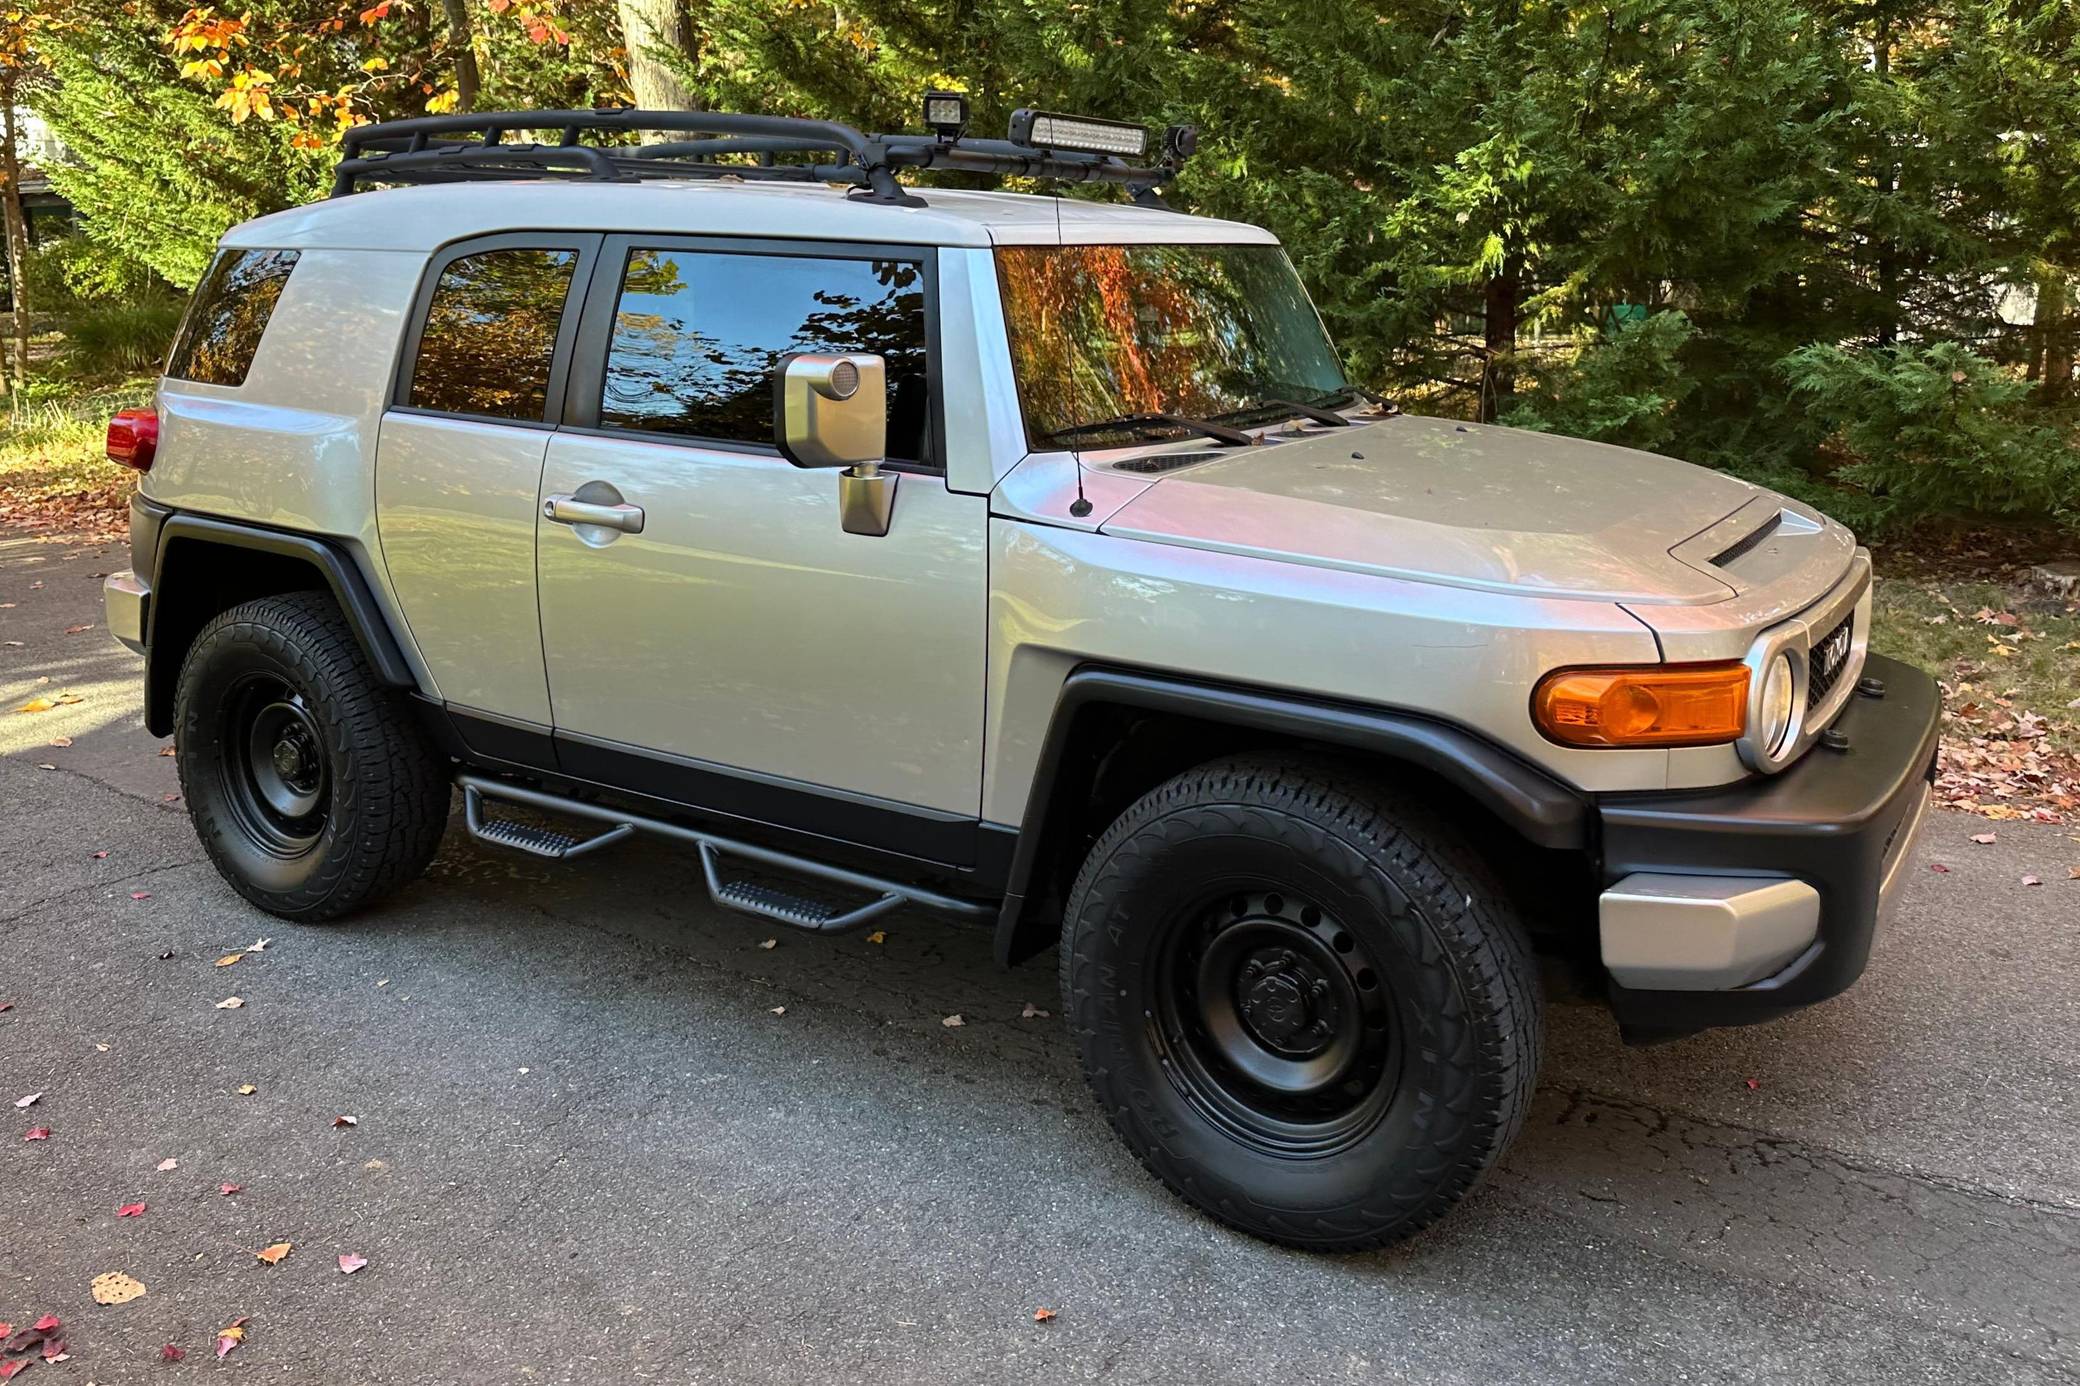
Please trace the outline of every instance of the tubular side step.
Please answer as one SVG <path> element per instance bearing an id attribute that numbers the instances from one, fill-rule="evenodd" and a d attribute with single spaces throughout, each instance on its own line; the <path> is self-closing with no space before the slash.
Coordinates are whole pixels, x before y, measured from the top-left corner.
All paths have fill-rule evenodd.
<path id="1" fill-rule="evenodd" d="M 698 846 L 706 879 L 716 903 L 724 907 L 765 917 L 796 928 L 821 933 L 845 932 L 905 903 L 975 920 L 994 919 L 996 906 L 863 873 L 829 863 L 727 838 L 698 828 L 473 774 L 456 778 L 464 793 L 468 828 L 475 837 L 550 858 L 572 857 L 641 831 Z M 821 882 L 869 893 L 875 897 L 857 907 L 836 906 L 763 883 L 722 879 L 721 860 L 724 855 L 757 865 L 806 876 Z M 608 824 L 607 830 L 589 839 L 490 815 L 485 806 L 489 799 Z"/>
<path id="2" fill-rule="evenodd" d="M 717 904 L 727 908 L 772 919 L 808 931 L 828 933 L 846 932 L 903 903 L 903 895 L 890 891 L 861 906 L 848 910 L 770 886 L 747 881 L 723 881 L 720 876 L 719 850 L 705 841 L 700 848 L 703 866 L 710 892 Z"/>
<path id="3" fill-rule="evenodd" d="M 590 838 L 583 838 L 557 829 L 494 816 L 486 811 L 484 792 L 476 785 L 464 784 L 466 825 L 471 834 L 480 840 L 550 859 L 563 859 L 582 854 L 632 835 L 635 830 L 631 823 L 619 823 Z"/>

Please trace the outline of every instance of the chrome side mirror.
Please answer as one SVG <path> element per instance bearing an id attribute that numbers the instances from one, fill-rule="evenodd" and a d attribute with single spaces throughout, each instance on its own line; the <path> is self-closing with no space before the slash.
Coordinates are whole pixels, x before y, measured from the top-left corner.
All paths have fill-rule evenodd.
<path id="1" fill-rule="evenodd" d="M 882 537 L 889 531 L 898 476 L 883 470 L 887 420 L 885 364 L 881 356 L 869 354 L 792 353 L 780 358 L 775 374 L 775 442 L 782 455 L 795 466 L 807 468 L 843 468 L 838 481 L 841 526 L 848 532 Z"/>

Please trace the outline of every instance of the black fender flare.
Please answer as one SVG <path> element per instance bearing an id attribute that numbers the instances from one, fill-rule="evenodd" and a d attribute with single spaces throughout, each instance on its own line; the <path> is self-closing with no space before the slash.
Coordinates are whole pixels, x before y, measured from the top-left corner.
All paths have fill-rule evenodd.
<path id="1" fill-rule="evenodd" d="M 1007 966 L 1033 956 L 1054 940 L 1054 924 L 1028 905 L 1038 871 L 1067 833 L 1053 802 L 1056 779 L 1071 748 L 1078 713 L 1089 707 L 1107 705 L 1194 717 L 1206 721 L 1405 761 L 1449 782 L 1531 844 L 1542 848 L 1587 850 L 1594 842 L 1595 812 L 1584 796 L 1522 758 L 1463 727 L 1408 712 L 1311 698 L 1277 691 L 1172 678 L 1134 670 L 1085 665 L 1072 672 L 1062 687 L 1030 788 L 994 939 L 997 960 Z"/>
<path id="2" fill-rule="evenodd" d="M 173 694 L 185 648 L 169 651 L 159 637 L 168 608 L 183 610 L 167 583 L 190 581 L 179 573 L 201 558 L 196 549 L 211 549 L 264 554 L 308 566 L 334 598 L 379 679 L 388 686 L 413 690 L 418 682 L 366 577 L 346 547 L 337 540 L 202 515 L 174 513 L 160 526 L 154 559 L 146 634 L 145 722 L 157 736 L 171 733 L 173 722 Z"/>

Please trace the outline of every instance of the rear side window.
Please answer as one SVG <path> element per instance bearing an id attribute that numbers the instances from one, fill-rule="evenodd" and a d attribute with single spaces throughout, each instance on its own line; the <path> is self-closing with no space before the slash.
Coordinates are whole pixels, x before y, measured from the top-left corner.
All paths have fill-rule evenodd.
<path id="1" fill-rule="evenodd" d="M 885 357 L 888 387 L 887 453 L 896 460 L 929 460 L 926 310 L 922 265 L 910 260 L 837 258 L 636 248 L 630 252 L 615 315 L 600 410 L 601 425 L 769 447 L 773 441 L 773 369 L 781 354 L 800 351 L 867 352 Z"/>
<path id="2" fill-rule="evenodd" d="M 169 359 L 166 375 L 193 382 L 229 386 L 241 385 L 249 371 L 269 319 L 299 256 L 294 250 L 224 250 L 219 252 L 200 283 Z"/>
<path id="3" fill-rule="evenodd" d="M 452 413 L 535 422 L 544 420 L 558 330 L 579 252 L 570 249 L 502 248 L 466 255 L 452 261 L 438 276 L 420 338 L 408 399 L 411 407 Z"/>

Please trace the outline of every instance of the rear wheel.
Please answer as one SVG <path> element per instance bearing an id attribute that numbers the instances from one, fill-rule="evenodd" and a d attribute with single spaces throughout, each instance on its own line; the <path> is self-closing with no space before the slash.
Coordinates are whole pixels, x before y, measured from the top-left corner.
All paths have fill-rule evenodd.
<path id="1" fill-rule="evenodd" d="M 320 593 L 297 593 L 252 601 L 219 615 L 197 636 L 184 662 L 176 696 L 177 761 L 185 798 L 202 843 L 225 880 L 255 905 L 283 917 L 308 922 L 336 919 L 422 873 L 439 846 L 450 802 L 448 765 L 427 739 L 402 696 L 378 681 L 337 608 Z"/>
<path id="2" fill-rule="evenodd" d="M 1124 813 L 1091 851 L 1069 900 L 1061 958 L 1066 1008 L 1096 1095 L 1115 1128 L 1152 1172 L 1193 1203 L 1232 1226 L 1285 1243 L 1328 1250 L 1384 1245 L 1427 1226 L 1469 1191 L 1520 1128 L 1535 1082 L 1542 1010 L 1527 942 L 1483 864 L 1412 802 L 1317 767 L 1248 758 L 1200 767 L 1161 786 Z"/>

